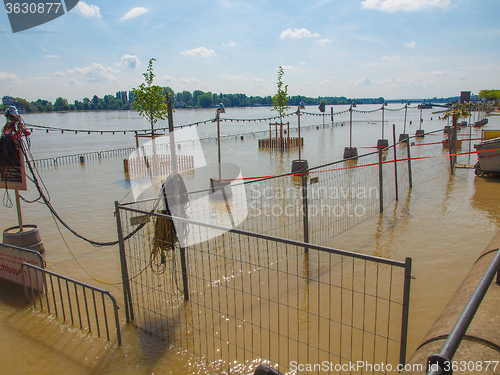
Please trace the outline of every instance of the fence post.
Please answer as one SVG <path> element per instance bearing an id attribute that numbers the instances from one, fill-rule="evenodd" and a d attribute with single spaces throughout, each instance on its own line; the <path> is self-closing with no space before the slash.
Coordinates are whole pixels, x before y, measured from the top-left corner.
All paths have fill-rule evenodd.
<path id="1" fill-rule="evenodd" d="M 309 241 L 309 236 L 308 215 L 308 206 L 307 193 L 308 195 L 307 186 L 307 170 L 305 166 L 302 166 L 301 172 L 302 188 L 302 201 L 303 223 L 303 242 L 308 243 Z M 304 252 L 308 252 L 308 247 L 306 247 Z"/>
<path id="2" fill-rule="evenodd" d="M 180 247 L 181 270 L 182 271 L 183 285 L 184 298 L 186 301 L 189 300 L 189 289 L 188 284 L 187 267 L 185 249 L 184 247 Z"/>
<path id="3" fill-rule="evenodd" d="M 397 163 L 397 152 L 396 135 L 395 124 L 393 124 L 393 133 L 394 153 L 394 161 L 395 181 L 395 187 L 396 201 L 398 201 L 398 182 Z"/>
<path id="4" fill-rule="evenodd" d="M 115 201 L 115 213 L 117 224 L 117 230 L 119 243 L 120 263 L 121 263 L 122 279 L 126 317 L 126 320 L 129 324 L 131 320 L 134 320 L 134 316 L 132 302 L 129 278 L 127 265 L 125 253 L 125 249 L 123 233 L 122 228 L 121 218 L 118 201 Z"/>
<path id="5" fill-rule="evenodd" d="M 384 208 L 383 197 L 383 162 L 382 149 L 378 149 L 379 163 L 379 207 L 380 213 L 382 213 Z"/>
<path id="6" fill-rule="evenodd" d="M 406 362 L 406 353 L 407 345 L 408 327 L 409 313 L 410 291 L 411 279 L 412 259 L 408 257 L 405 260 L 404 290 L 403 293 L 402 316 L 401 334 L 400 345 L 400 356 L 399 363 L 404 366 Z"/>
<path id="7" fill-rule="evenodd" d="M 408 138 L 407 145 L 407 149 L 408 167 L 409 183 L 409 187 L 412 188 L 413 184 L 412 180 L 412 176 L 411 159 L 411 154 L 410 150 L 411 144 Z"/>

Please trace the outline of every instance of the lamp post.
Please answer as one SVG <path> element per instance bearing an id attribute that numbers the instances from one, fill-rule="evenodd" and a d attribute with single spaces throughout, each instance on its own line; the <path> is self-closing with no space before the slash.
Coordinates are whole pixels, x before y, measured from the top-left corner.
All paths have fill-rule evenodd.
<path id="1" fill-rule="evenodd" d="M 387 106 L 387 102 L 384 102 L 384 103 L 381 108 L 382 112 L 382 138 L 377 141 L 377 148 L 387 148 L 388 146 L 388 140 L 384 138 L 384 134 L 385 116 L 385 107 Z"/>
<path id="2" fill-rule="evenodd" d="M 408 102 L 405 106 L 405 112 L 404 125 L 403 134 L 400 134 L 399 141 L 404 141 L 408 142 L 409 140 L 409 136 L 406 132 L 406 128 L 407 114 Z"/>
<path id="3" fill-rule="evenodd" d="M 208 196 L 212 199 L 218 200 L 222 200 L 226 201 L 227 206 L 227 200 L 232 197 L 232 193 L 230 185 L 231 181 L 226 181 L 222 180 L 221 165 L 221 158 L 220 135 L 220 114 L 225 112 L 224 104 L 220 103 L 217 109 L 215 121 L 217 122 L 217 134 L 218 156 L 218 179 L 214 178 L 210 178 L 210 183 L 211 193 L 213 193 Z"/>
<path id="4" fill-rule="evenodd" d="M 297 110 L 298 126 L 298 138 L 299 156 L 298 160 L 293 160 L 292 163 L 291 171 L 292 173 L 296 173 L 308 168 L 308 164 L 307 160 L 302 160 L 301 157 L 301 150 L 302 144 L 300 128 L 300 111 L 301 109 L 305 109 L 305 105 L 302 101 L 300 103 Z"/>
<path id="5" fill-rule="evenodd" d="M 350 114 L 350 142 L 349 147 L 345 148 L 343 157 L 344 159 L 348 159 L 353 158 L 358 156 L 357 149 L 356 147 L 352 147 L 352 117 L 353 107 L 357 107 L 354 101 L 353 102 L 350 106 L 349 110 Z"/>
<path id="6" fill-rule="evenodd" d="M 420 121 L 419 128 L 420 129 L 416 130 L 416 137 L 420 137 L 421 138 L 425 137 L 425 133 L 423 129 L 422 131 L 421 125 L 422 127 L 422 107 L 420 110 Z M 406 117 L 406 111 L 405 113 L 405 119 Z"/>

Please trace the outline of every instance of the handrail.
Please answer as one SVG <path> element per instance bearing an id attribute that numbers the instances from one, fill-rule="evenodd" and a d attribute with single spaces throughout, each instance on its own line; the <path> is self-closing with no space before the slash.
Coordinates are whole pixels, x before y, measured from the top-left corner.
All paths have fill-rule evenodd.
<path id="1" fill-rule="evenodd" d="M 37 284 L 41 281 L 45 292 L 45 297 L 48 314 L 50 314 L 50 301 L 48 295 L 48 284 L 45 276 L 50 275 L 49 279 L 52 292 L 52 303 L 56 317 L 60 314 L 57 309 L 56 294 L 58 294 L 60 298 L 61 311 L 63 316 L 63 321 L 66 321 L 66 312 L 63 299 L 63 294 L 68 298 L 69 312 L 71 319 L 71 324 L 75 324 L 74 310 L 75 306 L 72 306 L 70 289 L 74 293 L 80 328 L 82 328 L 82 312 L 78 295 L 77 286 L 81 287 L 83 291 L 84 304 L 88 327 L 88 331 L 91 332 L 90 313 L 86 296 L 86 289 L 90 290 L 92 295 L 94 316 L 98 335 L 100 337 L 100 332 L 99 317 L 97 311 L 97 302 L 95 296 L 96 292 L 101 294 L 102 298 L 102 310 L 104 314 L 104 320 L 108 342 L 110 339 L 108 321 L 104 298 L 105 295 L 109 297 L 113 305 L 113 310 L 115 322 L 118 345 L 122 346 L 121 333 L 119 323 L 118 311 L 119 307 L 114 297 L 110 292 L 47 270 L 28 263 L 23 263 L 20 268 L 20 272 L 23 280 L 23 286 L 26 300 L 29 304 L 30 299 L 24 268 L 33 269 L 35 273 L 34 277 Z M 42 312 L 43 310 L 42 291 L 39 291 L 39 303 Z M 34 303 L 35 308 L 37 303 L 33 286 L 31 289 Z M 28 270 L 26 273 L 32 285 L 34 285 L 31 279 L 33 274 Z M 54 288 L 54 283 L 51 278 L 55 276 L 58 288 Z M 65 288 L 61 286 L 61 280 L 66 282 Z M 38 273 L 42 274 L 42 280 L 38 280 Z M 74 285 L 70 288 L 69 283 Z"/>
<path id="2" fill-rule="evenodd" d="M 496 284 L 500 285 L 500 252 L 497 248 L 497 253 L 479 283 L 443 345 L 439 353 L 430 355 L 427 361 L 427 375 L 442 375 L 451 373 L 451 362 L 464 337 L 466 332 L 470 325 L 496 274 L 497 276 Z"/>

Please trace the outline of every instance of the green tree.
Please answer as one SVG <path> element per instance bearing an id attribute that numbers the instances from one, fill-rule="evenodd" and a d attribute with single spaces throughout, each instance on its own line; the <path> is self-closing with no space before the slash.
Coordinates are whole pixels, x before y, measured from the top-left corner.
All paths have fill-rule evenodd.
<path id="1" fill-rule="evenodd" d="M 208 108 L 212 106 L 213 100 L 212 95 L 208 93 L 203 93 L 205 94 L 200 95 L 198 99 L 201 107 L 204 108 Z"/>
<path id="2" fill-rule="evenodd" d="M 485 98 L 486 100 L 490 101 L 494 100 L 496 104 L 497 103 L 500 101 L 500 90 L 490 89 L 492 90 L 488 90 L 484 89 L 486 90 L 481 90 L 479 93 L 479 97 L 481 98 Z"/>
<path id="3" fill-rule="evenodd" d="M 133 108 L 138 111 L 140 115 L 147 119 L 151 126 L 151 131 L 154 135 L 154 126 L 158 121 L 167 119 L 167 108 L 166 99 L 163 93 L 163 88 L 153 84 L 154 75 L 153 70 L 153 61 L 157 61 L 152 57 L 149 62 L 148 68 L 146 73 L 143 73 L 145 80 L 139 87 L 132 90 L 134 97 Z"/>
<path id="4" fill-rule="evenodd" d="M 58 97 L 55 102 L 54 105 L 56 111 L 60 111 L 69 110 L 68 102 L 67 100 L 61 97 Z M 67 106 L 68 109 L 63 109 Z"/>
<path id="5" fill-rule="evenodd" d="M 282 78 L 284 74 L 284 71 L 281 65 L 278 69 L 277 93 L 272 97 L 273 103 L 273 111 L 277 111 L 279 115 L 280 119 L 280 123 L 282 123 L 282 117 L 286 114 L 286 110 L 290 108 L 287 104 L 288 102 L 288 97 L 287 93 L 288 85 L 285 85 L 283 90 L 283 83 Z"/>

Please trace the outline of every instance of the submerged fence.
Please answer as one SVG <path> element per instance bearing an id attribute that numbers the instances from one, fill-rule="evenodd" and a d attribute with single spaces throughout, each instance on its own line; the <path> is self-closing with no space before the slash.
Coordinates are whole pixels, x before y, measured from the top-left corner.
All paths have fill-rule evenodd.
<path id="1" fill-rule="evenodd" d="M 337 373 L 351 363 L 364 363 L 363 373 L 383 373 L 405 361 L 411 273 L 411 259 L 401 262 L 314 245 L 175 217 L 175 224 L 181 224 L 190 231 L 188 244 L 181 248 L 175 237 L 161 236 L 161 223 L 171 222 L 172 217 L 151 212 L 148 201 L 116 206 L 127 319 L 140 328 L 218 364 L 222 372 L 248 373 L 261 362 L 267 361 L 283 372 L 305 373 L 304 364 L 328 364 L 327 373 Z M 306 373 L 313 375 L 326 370 L 322 366 Z"/>
<path id="2" fill-rule="evenodd" d="M 33 300 L 33 308 L 52 316 L 61 323 L 87 330 L 89 334 L 93 332 L 99 337 L 105 334 L 107 340 L 111 341 L 111 333 L 115 332 L 118 345 L 122 345 L 118 313 L 119 308 L 114 297 L 109 292 L 63 276 L 28 263 L 22 263 L 20 271 L 22 277 L 26 301 Z M 32 287 L 28 288 L 28 285 L 38 285 L 37 291 Z"/>

